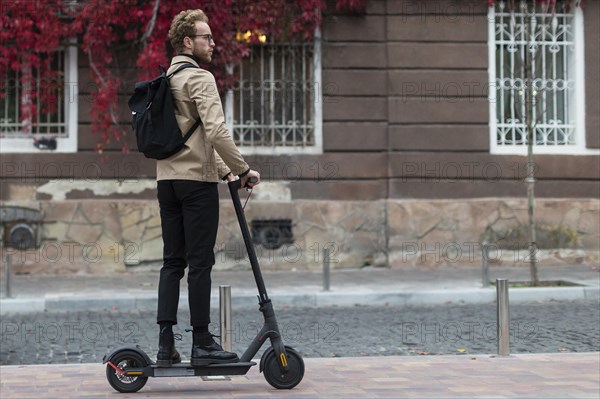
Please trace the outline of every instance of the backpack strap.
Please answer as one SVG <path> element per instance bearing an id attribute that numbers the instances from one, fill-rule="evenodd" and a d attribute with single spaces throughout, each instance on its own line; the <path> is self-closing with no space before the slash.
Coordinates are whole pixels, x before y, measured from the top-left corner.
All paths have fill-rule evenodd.
<path id="1" fill-rule="evenodd" d="M 191 68 L 199 68 L 194 65 L 195 64 L 188 63 L 184 63 L 184 64 L 171 73 L 167 75 L 166 76 L 167 79 L 169 79 L 174 75 L 184 69 Z M 166 75 L 166 69 L 164 72 L 165 72 Z"/>
<path id="2" fill-rule="evenodd" d="M 198 117 L 198 118 L 194 124 L 186 133 L 183 138 L 184 142 L 188 140 L 189 138 L 197 128 L 201 125 L 202 121 L 200 117 Z M 174 75 L 184 69 L 191 68 L 199 68 L 194 65 L 195 64 L 189 63 L 184 63 L 184 64 L 171 73 L 167 75 L 166 76 L 167 80 L 169 79 Z M 166 75 L 166 70 L 164 70 L 164 71 Z"/>
<path id="3" fill-rule="evenodd" d="M 201 124 L 202 122 L 201 118 L 198 118 L 194 124 L 188 131 L 184 136 L 182 140 L 187 141 L 189 138 L 194 132 Z"/>

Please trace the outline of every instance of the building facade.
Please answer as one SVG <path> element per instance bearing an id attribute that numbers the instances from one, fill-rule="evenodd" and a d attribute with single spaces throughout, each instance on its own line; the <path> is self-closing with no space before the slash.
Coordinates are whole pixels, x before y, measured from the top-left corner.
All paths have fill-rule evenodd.
<path id="1" fill-rule="evenodd" d="M 504 265 L 527 265 L 527 146 L 523 116 L 526 112 L 523 89 L 524 52 L 529 44 L 524 36 L 530 26 L 517 11 L 511 15 L 503 1 L 488 9 L 486 1 L 440 1 L 368 0 L 365 15 L 334 13 L 324 16 L 323 28 L 313 44 L 257 47 L 243 65 L 236 68 L 240 83 L 223 98 L 229 126 L 249 163 L 261 172 L 264 183 L 257 188 L 247 208 L 262 265 L 269 269 L 321 268 L 324 247 L 330 248 L 333 267 L 420 267 L 481 265 L 481 242 L 490 242 L 490 261 Z M 90 98 L 89 66 L 74 45 L 65 49 L 65 108 L 61 117 L 47 123 L 59 140 L 55 151 L 10 134 L 6 111 L 3 125 L 1 191 L 4 243 L 12 236 L 34 236 L 32 248 L 19 251 L 5 246 L 5 252 L 14 252 L 16 264 L 26 272 L 107 272 L 161 261 L 162 245 L 155 186 L 155 164 L 135 151 L 125 154 L 115 145 L 98 154 L 90 126 Z M 538 50 L 529 66 L 536 75 L 534 170 L 540 264 L 597 262 L 600 249 L 600 59 L 596 47 L 600 37 L 600 3 L 587 1 L 584 8 L 573 7 L 551 14 L 538 13 L 531 41 Z M 216 247 L 218 268 L 248 267 L 226 188 L 222 186 L 221 225 Z M 128 121 L 127 93 L 121 93 L 121 121 Z M 130 149 L 136 148 L 133 132 L 127 138 Z"/>

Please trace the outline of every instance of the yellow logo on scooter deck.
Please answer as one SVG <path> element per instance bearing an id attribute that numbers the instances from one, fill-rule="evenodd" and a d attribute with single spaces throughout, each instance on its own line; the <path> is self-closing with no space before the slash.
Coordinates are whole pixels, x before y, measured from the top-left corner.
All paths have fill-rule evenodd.
<path id="1" fill-rule="evenodd" d="M 280 356 L 281 363 L 284 367 L 287 366 L 287 361 L 286 357 L 284 353 L 281 353 Z"/>

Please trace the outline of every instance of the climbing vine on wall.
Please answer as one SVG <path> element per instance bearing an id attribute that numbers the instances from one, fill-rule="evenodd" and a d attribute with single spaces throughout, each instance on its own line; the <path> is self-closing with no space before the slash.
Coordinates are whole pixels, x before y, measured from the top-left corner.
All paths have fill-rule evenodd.
<path id="1" fill-rule="evenodd" d="M 21 90 L 29 92 L 21 96 L 21 121 L 31 121 L 41 103 L 47 113 L 58 105 L 52 97 L 53 90 L 31 90 L 32 70 L 37 71 L 37 80 L 44 82 L 57 82 L 58 71 L 51 66 L 56 55 L 55 50 L 75 38 L 89 68 L 90 78 L 94 84 L 90 108 L 92 132 L 99 138 L 97 147 L 100 153 L 108 142 L 120 142 L 125 152 L 127 148 L 123 136 L 127 133 L 118 122 L 118 93 L 129 88 L 122 88 L 122 79 L 115 65 L 119 53 L 125 51 L 135 55 L 135 65 L 139 73 L 137 79 L 146 79 L 157 74 L 159 64 L 166 65 L 173 54 L 167 39 L 168 27 L 173 17 L 182 10 L 200 8 L 208 14 L 213 34 L 217 41 L 215 57 L 209 68 L 214 74 L 221 88 L 231 87 L 234 78 L 227 73 L 227 66 L 238 64 L 249 51 L 248 46 L 259 41 L 261 34 L 273 41 L 294 38 L 311 41 L 315 28 L 320 26 L 322 13 L 328 5 L 325 0 L 91 0 L 84 1 L 28 0 L 0 0 L 2 12 L 2 29 L 0 33 L 0 76 L 5 77 L 10 70 L 18 72 Z M 366 6 L 366 0 L 336 0 L 335 9 L 363 12 Z M 240 32 L 245 39 L 240 41 Z"/>

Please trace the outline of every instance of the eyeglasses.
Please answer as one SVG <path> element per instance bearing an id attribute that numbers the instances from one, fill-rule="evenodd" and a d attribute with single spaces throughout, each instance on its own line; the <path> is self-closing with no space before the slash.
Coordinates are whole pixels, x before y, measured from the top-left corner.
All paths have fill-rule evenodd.
<path id="1" fill-rule="evenodd" d="M 198 37 L 202 37 L 206 39 L 207 39 L 208 42 L 213 42 L 213 35 L 211 34 L 200 34 L 202 35 L 198 35 L 188 36 L 193 38 Z"/>

